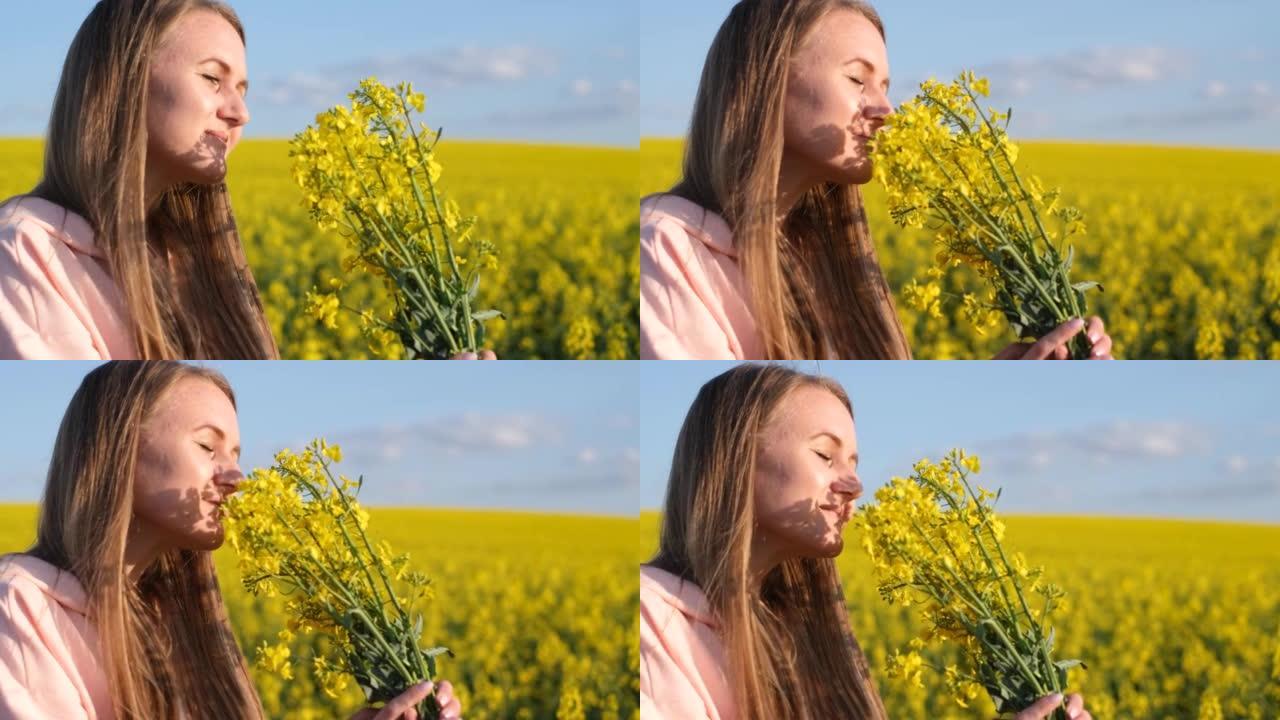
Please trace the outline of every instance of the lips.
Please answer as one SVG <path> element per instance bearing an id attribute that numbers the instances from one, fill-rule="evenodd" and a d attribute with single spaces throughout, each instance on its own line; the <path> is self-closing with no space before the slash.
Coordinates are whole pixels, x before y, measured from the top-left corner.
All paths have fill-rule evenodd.
<path id="1" fill-rule="evenodd" d="M 852 505 L 833 505 L 829 504 L 818 506 L 822 509 L 833 513 L 841 524 L 847 523 L 851 517 L 852 513 Z"/>
<path id="2" fill-rule="evenodd" d="M 229 134 L 210 130 L 211 131 L 206 131 L 206 134 L 220 141 L 224 146 L 228 145 L 229 141 Z"/>

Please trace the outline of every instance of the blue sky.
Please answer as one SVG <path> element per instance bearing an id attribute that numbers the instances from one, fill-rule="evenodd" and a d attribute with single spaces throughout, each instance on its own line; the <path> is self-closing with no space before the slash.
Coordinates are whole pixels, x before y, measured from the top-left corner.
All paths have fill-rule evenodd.
<path id="1" fill-rule="evenodd" d="M 913 95 L 920 81 L 932 76 L 948 81 L 964 68 L 990 76 L 993 105 L 1015 108 L 1011 132 L 1015 137 L 1115 141 L 1280 149 L 1280 45 L 1274 38 L 1280 23 L 1280 4 L 1263 0 L 1231 0 L 1215 3 L 1187 0 L 1078 0 L 1074 2 L 940 3 L 923 0 L 882 0 L 875 4 L 885 23 L 893 83 L 892 100 L 899 103 Z M 641 135 L 678 137 L 684 134 L 706 50 L 733 2 L 726 0 L 650 0 L 640 21 Z"/>
<path id="2" fill-rule="evenodd" d="M 964 447 L 984 460 L 979 484 L 1005 489 L 999 506 L 1007 512 L 1201 518 L 1280 523 L 1280 363 L 1256 362 L 1031 363 L 961 362 L 826 362 L 795 365 L 811 373 L 816 369 L 840 381 L 852 397 L 861 463 L 859 470 L 868 497 L 891 476 L 908 474 L 914 461 L 922 457 L 940 458 L 950 447 Z M 640 497 L 645 508 L 660 507 L 674 443 L 685 414 L 702 383 L 733 365 L 726 363 L 647 363 L 640 368 Z"/>
<path id="3" fill-rule="evenodd" d="M 636 450 L 636 372 L 621 362 L 382 363 L 367 362 L 209 362 L 227 376 L 237 394 L 244 470 L 269 465 L 273 454 L 282 447 L 300 448 L 311 438 L 321 436 L 344 447 L 343 473 L 366 476 L 361 498 L 370 505 L 476 507 L 634 515 L 638 506 L 638 456 Z M 5 459 L 0 501 L 35 502 L 39 497 L 57 428 L 68 401 L 92 363 L 0 362 L 0 382 L 6 400 L 0 406 L 0 453 Z"/>
<path id="4" fill-rule="evenodd" d="M 359 79 L 372 73 L 385 81 L 410 80 L 428 96 L 427 123 L 445 128 L 446 137 L 580 143 L 634 146 L 637 140 L 636 12 L 630 4 L 581 0 L 491 0 L 481 3 L 374 0 L 360 3 L 332 0 L 231 0 L 246 28 L 252 118 L 245 137 L 291 137 L 325 108 L 343 100 Z M 22 32 L 6 32 L 0 100 L 0 136 L 42 136 L 66 50 L 92 4 L 88 1 L 54 0 L 34 3 L 5 3 L 4 25 Z"/>
<path id="5" fill-rule="evenodd" d="M 1101 363 L 885 362 L 802 363 L 796 367 L 833 376 L 848 390 L 854 403 L 863 481 L 869 492 L 925 455 L 938 459 L 949 447 L 963 447 L 983 457 L 982 482 L 1005 490 L 1000 506 L 1011 512 L 1177 517 L 1280 522 L 1280 362 L 1105 362 Z M 366 475 L 364 501 L 374 505 L 515 508 L 628 515 L 660 506 L 675 437 L 699 385 L 732 365 L 712 362 L 584 362 L 402 363 L 338 362 L 209 363 L 226 374 L 239 396 L 244 469 L 265 466 L 275 451 L 321 435 L 345 447 L 344 472 Z M 6 458 L 0 481 L 0 501 L 34 502 L 39 496 L 57 426 L 72 392 L 93 363 L 0 362 L 0 456 Z"/>

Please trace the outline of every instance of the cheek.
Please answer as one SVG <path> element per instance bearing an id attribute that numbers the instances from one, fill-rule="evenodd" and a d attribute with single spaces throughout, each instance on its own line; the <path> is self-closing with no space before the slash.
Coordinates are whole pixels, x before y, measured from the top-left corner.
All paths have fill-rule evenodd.
<path id="1" fill-rule="evenodd" d="M 757 514 L 763 518 L 806 511 L 814 501 L 821 483 L 814 470 L 806 465 L 801 459 L 788 457 L 781 458 L 764 456 L 757 465 L 756 482 Z"/>
<path id="2" fill-rule="evenodd" d="M 206 474 L 199 462 L 174 452 L 151 449 L 140 451 L 136 468 L 134 484 L 134 509 L 141 517 L 165 526 L 179 526 L 199 516 L 201 495 L 205 482 Z"/>
<path id="3" fill-rule="evenodd" d="M 147 124 L 152 146 L 159 150 L 177 153 L 188 151 L 200 138 L 205 128 L 205 119 L 210 112 L 211 103 L 193 88 L 166 78 L 156 78 L 151 85 L 147 109 Z"/>
<path id="4" fill-rule="evenodd" d="M 801 78 L 793 89 L 789 85 L 785 115 L 785 149 L 794 156 L 803 158 L 817 165 L 835 168 L 844 167 L 846 159 L 859 148 L 853 143 L 852 129 L 859 111 L 856 94 L 832 81 L 816 83 Z"/>

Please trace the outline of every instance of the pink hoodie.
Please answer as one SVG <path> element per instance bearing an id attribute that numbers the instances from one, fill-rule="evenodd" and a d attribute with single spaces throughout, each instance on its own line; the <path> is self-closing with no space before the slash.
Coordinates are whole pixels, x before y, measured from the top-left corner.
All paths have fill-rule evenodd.
<path id="1" fill-rule="evenodd" d="M 81 585 L 73 575 L 29 555 L 13 554 L 0 557 L 0 720 L 110 720 L 114 717 L 108 684 L 100 660 L 96 630 L 86 615 L 86 597 Z"/>
<path id="2" fill-rule="evenodd" d="M 38 197 L 19 196 L 0 205 L 0 359 L 135 359 L 136 347 L 119 292 L 107 269 L 105 254 L 95 246 L 93 229 L 83 217 Z"/>
<path id="3" fill-rule="evenodd" d="M 725 673 L 726 660 L 724 644 L 718 634 L 718 625 L 699 586 L 659 569 L 642 565 L 640 572 L 640 702 L 641 720 L 731 720 L 737 716 Z"/>
<path id="4" fill-rule="evenodd" d="M 640 212 L 640 353 L 642 359 L 763 359 L 764 352 L 752 314 L 730 227 L 721 216 L 675 195 L 655 195 L 642 200 Z"/>

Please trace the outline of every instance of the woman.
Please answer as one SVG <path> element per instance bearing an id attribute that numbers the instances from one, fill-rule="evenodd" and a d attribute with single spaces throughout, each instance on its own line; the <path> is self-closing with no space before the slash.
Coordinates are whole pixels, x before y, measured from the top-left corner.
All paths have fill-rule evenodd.
<path id="1" fill-rule="evenodd" d="M 224 180 L 228 158 L 250 117 L 244 98 L 247 87 L 243 26 L 229 6 L 215 0 L 100 0 L 78 31 L 68 53 L 55 99 L 46 142 L 43 179 L 30 193 L 0 204 L 0 358 L 108 359 L 113 358 L 274 358 L 278 355 L 234 221 Z"/>
<path id="2" fill-rule="evenodd" d="M 873 8 L 863 0 L 743 0 L 734 7 L 713 42 L 704 67 L 685 150 L 683 178 L 670 192 L 646 198 L 641 205 L 641 355 L 651 359 L 725 359 L 910 358 L 910 351 L 877 259 L 857 186 L 873 178 L 867 143 L 891 112 L 888 63 L 883 24 Z M 1010 344 L 997 358 L 1067 358 L 1070 337 L 1086 329 L 1096 358 L 1110 358 L 1111 342 L 1099 318 L 1067 322 L 1032 345 Z"/>
<path id="3" fill-rule="evenodd" d="M 834 559 L 843 549 L 842 531 L 863 488 L 856 473 L 857 445 L 850 401 L 838 383 L 776 366 L 746 364 L 729 370 L 704 385 L 687 413 L 674 450 L 657 554 L 641 571 L 640 689 L 642 720 L 884 719 L 886 714 L 860 647 L 852 634 Z M 1016 720 L 1046 719 L 1063 698 L 1050 695 L 1019 714 Z M 1090 719 L 1078 694 L 1067 699 L 1069 717 Z"/>
<path id="4" fill-rule="evenodd" d="M 224 542 L 219 507 L 244 478 L 238 466 L 239 435 L 234 394 L 225 379 L 214 371 L 174 362 L 106 363 L 88 374 L 71 400 L 55 441 L 38 523 L 36 543 L 29 551 L 0 558 L 0 719 L 213 718 L 261 718 L 263 711 L 226 617 L 211 552 Z M 354 717 L 385 719 L 416 716 L 411 707 L 432 692 L 429 682 L 413 687 L 379 710 L 365 709 Z M 458 717 L 461 708 L 447 681 L 435 691 L 445 717 Z"/>

